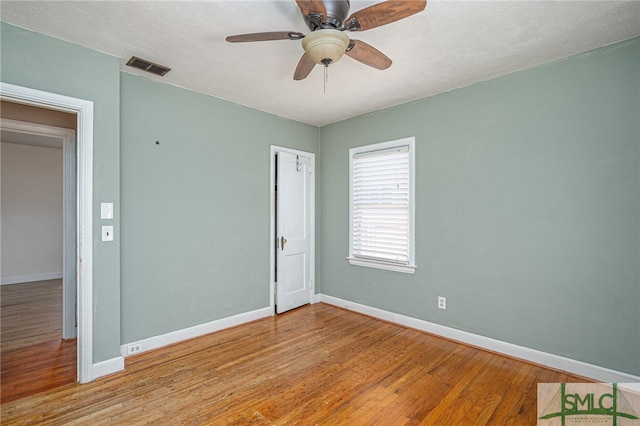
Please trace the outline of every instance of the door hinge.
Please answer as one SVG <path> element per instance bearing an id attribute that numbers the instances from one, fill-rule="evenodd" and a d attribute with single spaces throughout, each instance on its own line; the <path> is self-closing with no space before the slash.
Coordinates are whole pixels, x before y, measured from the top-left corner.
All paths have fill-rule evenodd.
<path id="1" fill-rule="evenodd" d="M 300 172 L 302 169 L 302 163 L 299 158 L 299 155 L 296 155 L 296 171 Z"/>

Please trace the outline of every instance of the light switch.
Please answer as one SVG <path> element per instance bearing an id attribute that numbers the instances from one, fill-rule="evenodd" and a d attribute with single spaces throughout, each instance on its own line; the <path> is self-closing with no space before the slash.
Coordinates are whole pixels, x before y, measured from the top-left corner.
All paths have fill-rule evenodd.
<path id="1" fill-rule="evenodd" d="M 113 226 L 102 226 L 102 241 L 114 241 L 113 232 Z"/>
<path id="2" fill-rule="evenodd" d="M 113 203 L 101 203 L 101 219 L 113 219 Z"/>

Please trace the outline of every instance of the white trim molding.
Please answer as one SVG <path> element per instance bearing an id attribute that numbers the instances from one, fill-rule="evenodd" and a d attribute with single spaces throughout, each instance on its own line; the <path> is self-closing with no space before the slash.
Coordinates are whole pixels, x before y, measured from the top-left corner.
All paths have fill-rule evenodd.
<path id="1" fill-rule="evenodd" d="M 116 373 L 124 370 L 124 358 L 120 356 L 111 359 L 93 364 L 93 378 L 95 379 Z"/>
<path id="2" fill-rule="evenodd" d="M 633 383 L 640 382 L 640 377 L 628 373 L 616 371 L 599 366 L 521 346 L 482 336 L 396 313 L 323 294 L 317 294 L 318 301 L 400 325 L 422 331 L 472 346 L 498 353 L 544 366 L 606 383 Z"/>
<path id="3" fill-rule="evenodd" d="M 0 81 L 0 98 L 21 104 L 67 112 L 75 113 L 77 117 L 77 212 L 77 273 L 78 339 L 78 350 L 77 375 L 79 383 L 85 383 L 94 380 L 93 347 L 93 238 L 93 120 L 94 106 L 92 101 L 85 100 L 38 90 L 6 83 Z"/>
<path id="4" fill-rule="evenodd" d="M 260 319 L 272 316 L 272 310 L 268 307 L 243 313 L 201 324 L 172 332 L 125 344 L 120 346 L 120 352 L 123 357 L 131 356 L 173 344 L 178 343 L 194 338 L 240 325 Z M 128 353 L 128 347 L 138 347 L 134 353 Z"/>

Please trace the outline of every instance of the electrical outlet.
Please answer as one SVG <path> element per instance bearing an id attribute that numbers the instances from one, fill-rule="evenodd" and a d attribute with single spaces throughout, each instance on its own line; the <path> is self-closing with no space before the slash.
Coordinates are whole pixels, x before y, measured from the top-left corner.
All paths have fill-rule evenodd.
<path id="1" fill-rule="evenodd" d="M 127 349 L 127 355 L 132 355 L 138 353 L 142 351 L 142 345 L 139 343 L 135 344 L 133 344 L 128 346 Z"/>
<path id="2" fill-rule="evenodd" d="M 441 309 L 446 310 L 446 297 L 444 297 L 438 296 L 438 308 Z"/>

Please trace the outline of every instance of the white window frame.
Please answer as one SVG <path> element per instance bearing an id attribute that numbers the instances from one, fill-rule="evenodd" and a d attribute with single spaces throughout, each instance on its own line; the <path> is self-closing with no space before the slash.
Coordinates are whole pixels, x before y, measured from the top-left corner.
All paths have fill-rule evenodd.
<path id="1" fill-rule="evenodd" d="M 351 265 L 368 267 L 411 274 L 415 273 L 416 266 L 415 261 L 415 136 L 401 139 L 358 147 L 349 149 L 349 254 L 347 259 Z M 408 234 L 409 246 L 409 259 L 408 264 L 405 264 L 362 258 L 354 256 L 354 245 L 353 241 L 354 227 L 354 203 L 353 170 L 354 156 L 359 154 L 396 148 L 408 146 L 409 150 L 409 226 Z"/>

